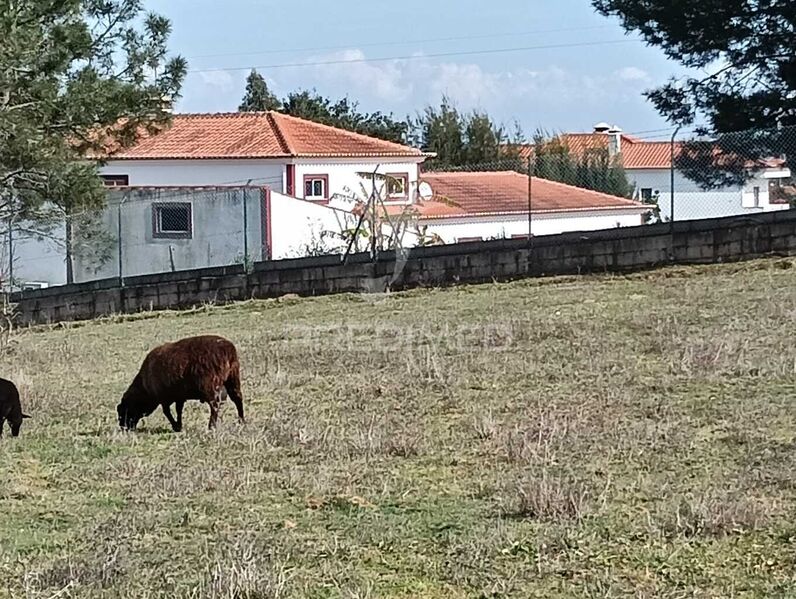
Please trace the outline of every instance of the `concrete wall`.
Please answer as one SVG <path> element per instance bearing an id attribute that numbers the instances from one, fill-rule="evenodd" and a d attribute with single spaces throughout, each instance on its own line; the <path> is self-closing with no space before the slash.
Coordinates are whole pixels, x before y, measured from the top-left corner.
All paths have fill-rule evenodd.
<path id="1" fill-rule="evenodd" d="M 75 258 L 75 281 L 81 282 L 119 276 L 119 251 L 121 247 L 121 275 L 127 277 L 156 273 L 227 265 L 244 262 L 244 230 L 246 230 L 250 262 L 264 259 L 263 216 L 264 190 L 255 187 L 205 188 L 191 188 L 110 190 L 107 208 L 102 215 L 105 230 L 111 237 L 111 259 L 101 264 L 84 259 L 78 253 Z M 153 209 L 157 203 L 191 204 L 192 232 L 188 239 L 157 238 L 153 225 Z M 119 219 L 121 215 L 121 243 L 119 243 Z M 244 226 L 244 200 L 246 204 L 246 226 Z"/>
<path id="2" fill-rule="evenodd" d="M 487 217 L 459 219 L 436 219 L 420 220 L 419 225 L 428 227 L 427 234 L 437 234 L 448 244 L 475 238 L 485 240 L 494 239 L 509 239 L 516 236 L 528 236 L 528 219 L 526 214 L 509 216 Z M 632 227 L 644 224 L 639 210 L 604 210 L 602 211 L 585 211 L 577 213 L 554 213 L 548 214 L 536 213 L 532 215 L 532 232 L 534 236 L 550 235 L 573 231 L 590 231 L 623 227 Z"/>
<path id="3" fill-rule="evenodd" d="M 308 296 L 348 292 L 396 290 L 415 287 L 487 282 L 533 276 L 613 271 L 633 271 L 671 263 L 698 264 L 743 260 L 771 255 L 796 255 L 796 210 L 760 215 L 643 226 L 619 230 L 571 233 L 536 238 L 530 248 L 526 240 L 505 240 L 413 249 L 405 260 L 388 253 L 374 263 L 365 253 L 352 256 L 348 264 L 343 264 L 339 255 L 257 263 L 251 273 L 245 273 L 242 265 L 145 276 L 126 279 L 124 288 L 114 279 L 14 294 L 11 300 L 16 303 L 20 325 L 94 318 L 106 314 L 195 306 L 206 302 L 227 302 L 252 298 L 276 297 L 290 293 Z"/>
<path id="4" fill-rule="evenodd" d="M 52 285 L 61 285 L 66 282 L 65 239 L 64 225 L 56 226 L 47 232 L 46 238 L 25 231 L 27 225 L 23 223 L 14 227 L 13 236 L 13 278 L 19 284 L 23 285 L 34 282 Z M 9 272 L 8 232 L 6 228 L 0 237 L 0 264 L 3 280 L 7 280 Z"/>

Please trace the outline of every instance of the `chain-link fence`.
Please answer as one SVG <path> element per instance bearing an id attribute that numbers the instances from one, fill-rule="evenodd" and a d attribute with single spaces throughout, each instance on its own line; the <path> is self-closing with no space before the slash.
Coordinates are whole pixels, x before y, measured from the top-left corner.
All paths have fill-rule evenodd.
<path id="1" fill-rule="evenodd" d="M 45 223 L 27 223 L 12 219 L 0 224 L 0 268 L 3 288 L 30 288 L 63 283 L 193 269 L 323 253 L 369 251 L 373 253 L 433 244 L 450 244 L 480 240 L 526 238 L 578 231 L 613 230 L 618 237 L 629 226 L 787 210 L 796 204 L 796 181 L 790 168 L 796 152 L 796 128 L 785 127 L 702 138 L 692 132 L 666 132 L 663 138 L 635 136 L 611 128 L 590 133 L 538 137 L 528 144 L 503 147 L 500 160 L 448 168 L 433 160 L 421 166 L 419 177 L 362 173 L 361 194 L 329 188 L 332 200 L 344 199 L 343 207 L 335 212 L 317 202 L 301 202 L 280 194 L 274 213 L 270 215 L 264 187 L 148 188 L 109 188 L 107 207 L 97 212 L 66 215 L 56 213 Z M 291 251 L 269 254 L 269 238 Z"/>
<path id="2" fill-rule="evenodd" d="M 236 264 L 248 265 L 268 258 L 266 232 L 265 189 L 257 187 L 209 187 L 205 188 L 109 188 L 107 204 L 102 210 L 66 215 L 52 221 L 7 223 L 0 246 L 0 264 L 5 288 L 30 289 L 71 282 L 81 282 L 106 278 L 124 278 L 140 275 Z"/>
<path id="3" fill-rule="evenodd" d="M 554 234 L 564 232 L 615 229 L 619 236 L 625 226 L 753 214 L 788 209 L 796 204 L 796 179 L 789 168 L 788 157 L 796 156 L 796 127 L 728 134 L 713 138 L 667 133 L 665 139 L 627 135 L 614 128 L 583 134 L 566 134 L 538 137 L 528 144 L 503 147 L 504 156 L 498 160 L 454 167 L 432 162 L 425 166 L 423 180 L 430 184 L 437 198 L 443 197 L 453 207 L 442 210 L 431 202 L 420 214 L 420 219 L 440 235 L 445 243 Z"/>

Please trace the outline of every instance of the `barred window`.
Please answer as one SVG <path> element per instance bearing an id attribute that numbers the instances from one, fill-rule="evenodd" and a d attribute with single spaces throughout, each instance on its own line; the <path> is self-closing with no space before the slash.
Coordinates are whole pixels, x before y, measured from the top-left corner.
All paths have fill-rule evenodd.
<path id="1" fill-rule="evenodd" d="M 153 204 L 153 238 L 180 239 L 187 239 L 192 237 L 192 208 L 190 203 L 164 203 L 162 204 Z"/>
<path id="2" fill-rule="evenodd" d="M 101 175 L 104 186 L 108 187 L 129 186 L 129 179 L 128 175 Z"/>

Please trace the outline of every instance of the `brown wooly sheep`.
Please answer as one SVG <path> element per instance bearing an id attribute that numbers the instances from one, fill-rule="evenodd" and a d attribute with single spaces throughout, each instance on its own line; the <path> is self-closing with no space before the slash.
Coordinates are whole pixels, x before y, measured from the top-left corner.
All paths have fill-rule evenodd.
<path id="1" fill-rule="evenodd" d="M 8 421 L 11 429 L 11 433 L 13 437 L 19 436 L 20 430 L 23 420 L 31 417 L 22 412 L 22 410 L 19 393 L 15 384 L 8 380 L 0 378 L 0 437 L 2 437 L 5 422 Z"/>
<path id="2" fill-rule="evenodd" d="M 151 415 L 160 405 L 175 432 L 182 431 L 182 416 L 184 404 L 187 400 L 196 399 L 210 406 L 209 429 L 215 428 L 220 404 L 227 394 L 236 406 L 240 421 L 244 422 L 243 400 L 240 383 L 240 368 L 236 349 L 232 342 L 219 336 L 208 335 L 188 338 L 172 343 L 167 343 L 153 349 L 145 358 L 139 372 L 123 396 L 117 407 L 120 428 L 134 431 L 141 418 Z M 177 417 L 175 421 L 170 408 L 172 403 L 176 403 Z"/>

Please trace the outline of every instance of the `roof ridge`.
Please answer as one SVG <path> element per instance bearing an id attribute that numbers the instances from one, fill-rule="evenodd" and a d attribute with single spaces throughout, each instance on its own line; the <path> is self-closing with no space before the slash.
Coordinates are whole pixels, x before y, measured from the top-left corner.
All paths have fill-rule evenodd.
<path id="1" fill-rule="evenodd" d="M 231 111 L 222 111 L 220 112 L 200 112 L 174 113 L 171 117 L 184 119 L 199 118 L 217 118 L 219 117 L 230 118 L 260 117 L 268 115 L 268 111 L 239 111 L 235 112 Z"/>
<path id="2" fill-rule="evenodd" d="M 274 111 L 268 111 L 266 114 L 266 118 L 276 135 L 282 149 L 291 156 L 295 154 L 290 145 L 285 134 L 281 129 L 274 114 Z"/>
<path id="3" fill-rule="evenodd" d="M 404 150 L 419 150 L 408 145 L 386 140 L 356 132 L 346 129 L 291 115 L 275 111 L 270 112 L 278 114 L 280 118 L 297 121 L 310 124 L 322 128 L 341 134 L 358 139 L 362 139 L 371 142 L 375 141 L 379 143 L 386 144 Z"/>

